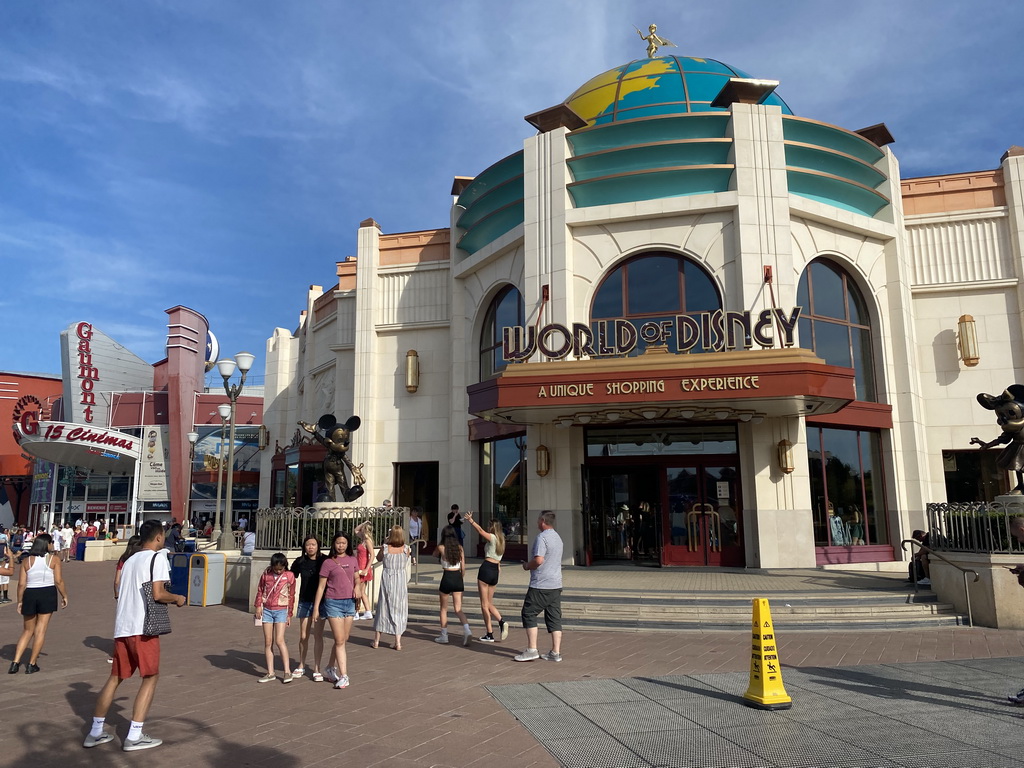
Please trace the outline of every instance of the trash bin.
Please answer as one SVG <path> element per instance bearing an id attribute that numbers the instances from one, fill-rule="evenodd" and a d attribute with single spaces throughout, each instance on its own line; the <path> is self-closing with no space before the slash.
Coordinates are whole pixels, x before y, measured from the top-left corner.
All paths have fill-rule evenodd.
<path id="1" fill-rule="evenodd" d="M 218 553 L 196 553 L 189 556 L 189 575 L 187 601 L 190 606 L 199 606 L 218 605 L 223 603 L 225 589 L 226 571 L 226 555 Z"/>
<path id="2" fill-rule="evenodd" d="M 189 555 L 178 553 L 170 554 L 170 564 L 171 584 L 170 591 L 175 594 L 184 595 L 188 595 L 189 577 Z"/>
<path id="3" fill-rule="evenodd" d="M 95 537 L 87 537 L 81 536 L 78 541 L 75 555 L 75 559 L 79 561 L 85 561 L 86 542 L 95 540 Z"/>
<path id="4" fill-rule="evenodd" d="M 196 552 L 196 541 L 191 539 L 184 541 L 184 553 L 192 553 Z"/>

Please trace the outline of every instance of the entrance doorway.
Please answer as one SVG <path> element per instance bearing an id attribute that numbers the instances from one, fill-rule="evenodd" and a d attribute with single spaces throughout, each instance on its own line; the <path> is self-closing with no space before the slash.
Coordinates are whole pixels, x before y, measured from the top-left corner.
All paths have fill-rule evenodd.
<path id="1" fill-rule="evenodd" d="M 669 535 L 666 545 L 665 558 L 673 564 L 715 566 L 744 566 L 737 466 L 733 463 L 716 462 L 712 464 L 699 463 L 692 466 L 667 468 Z"/>
<path id="2" fill-rule="evenodd" d="M 745 563 L 736 433 L 735 426 L 659 426 L 613 430 L 591 430 L 586 434 L 588 457 L 583 477 L 587 525 L 586 544 L 590 560 L 629 561 L 639 564 L 742 567 Z"/>

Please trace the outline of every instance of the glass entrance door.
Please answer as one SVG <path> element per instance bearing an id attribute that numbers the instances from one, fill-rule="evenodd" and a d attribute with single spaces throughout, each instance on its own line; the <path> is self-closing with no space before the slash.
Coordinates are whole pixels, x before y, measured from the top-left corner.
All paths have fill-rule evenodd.
<path id="1" fill-rule="evenodd" d="M 670 467 L 665 470 L 667 485 L 668 507 L 668 528 L 663 555 L 663 563 L 670 565 L 743 566 L 745 559 L 742 545 L 741 510 L 737 466 L 731 463 L 719 462 L 680 467 Z"/>
<path id="2" fill-rule="evenodd" d="M 595 560 L 628 560 L 660 564 L 661 520 L 661 498 L 659 472 L 657 468 L 634 466 L 622 467 L 593 467 L 588 474 L 589 541 L 591 558 Z"/>

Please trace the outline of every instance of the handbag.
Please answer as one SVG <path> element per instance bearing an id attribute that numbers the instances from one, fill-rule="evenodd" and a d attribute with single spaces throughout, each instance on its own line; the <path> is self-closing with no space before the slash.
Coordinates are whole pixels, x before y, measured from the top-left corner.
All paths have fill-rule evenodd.
<path id="1" fill-rule="evenodd" d="M 156 602 L 154 598 L 154 572 L 155 560 L 159 553 L 154 553 L 150 568 L 150 580 L 142 584 L 140 588 L 143 599 L 145 611 L 142 634 L 148 636 L 154 636 L 167 634 L 171 632 L 171 627 L 168 608 L 166 604 Z M 170 583 L 165 581 L 165 589 L 169 589 Z"/>

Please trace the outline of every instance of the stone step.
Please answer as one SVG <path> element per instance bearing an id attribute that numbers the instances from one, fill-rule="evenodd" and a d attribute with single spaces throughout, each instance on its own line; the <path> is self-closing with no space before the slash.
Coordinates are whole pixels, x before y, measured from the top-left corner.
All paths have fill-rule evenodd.
<path id="1" fill-rule="evenodd" d="M 585 591 L 571 590 L 563 594 L 563 622 L 567 628 L 633 631 L 646 630 L 729 630 L 750 628 L 752 594 L 714 592 L 676 596 L 669 592 L 649 593 L 637 597 L 631 590 L 591 589 Z M 818 592 L 780 592 L 758 595 L 769 599 L 776 626 L 805 630 L 867 630 L 956 626 L 967 623 L 951 605 L 938 602 L 934 593 L 897 591 L 888 592 L 872 591 L 825 594 Z M 417 585 L 410 584 L 410 617 L 427 622 L 436 621 L 438 607 L 436 584 L 422 581 Z M 522 603 L 522 595 L 499 595 L 495 599 L 496 608 L 517 622 Z M 464 609 L 475 627 L 481 622 L 477 596 L 474 590 L 465 594 Z"/>

